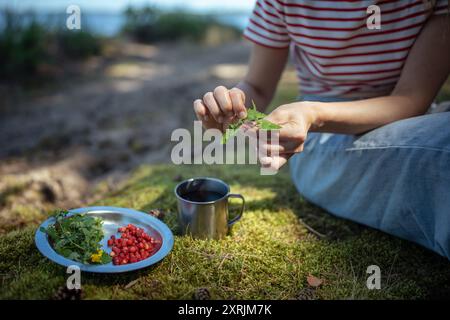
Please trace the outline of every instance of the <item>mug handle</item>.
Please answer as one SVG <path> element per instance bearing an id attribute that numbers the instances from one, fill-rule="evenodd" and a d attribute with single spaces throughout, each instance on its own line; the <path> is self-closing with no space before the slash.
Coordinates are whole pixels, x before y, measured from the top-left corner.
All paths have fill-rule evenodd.
<path id="1" fill-rule="evenodd" d="M 243 196 L 239 194 L 228 194 L 227 199 L 232 198 L 238 198 L 242 200 L 242 204 L 241 209 L 238 215 L 229 221 L 228 222 L 228 227 L 232 226 L 235 223 L 239 220 L 240 220 L 243 214 L 245 207 L 245 200 Z"/>

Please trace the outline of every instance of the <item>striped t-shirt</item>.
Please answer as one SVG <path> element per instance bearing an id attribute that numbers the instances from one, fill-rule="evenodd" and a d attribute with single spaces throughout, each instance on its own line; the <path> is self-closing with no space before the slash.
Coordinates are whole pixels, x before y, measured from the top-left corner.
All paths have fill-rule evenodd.
<path id="1" fill-rule="evenodd" d="M 244 32 L 244 37 L 260 45 L 272 48 L 291 48 L 291 55 L 296 66 L 302 94 L 341 97 L 357 97 L 364 98 L 389 94 L 395 86 L 412 45 L 429 17 L 434 14 L 448 14 L 448 0 L 412 0 L 386 1 L 376 0 L 354 1 L 298 0 L 258 0 Z M 372 27 L 377 20 L 369 20 L 370 30 L 367 21 L 379 8 L 380 20 L 379 29 Z M 368 6 L 372 6 L 368 14 Z"/>

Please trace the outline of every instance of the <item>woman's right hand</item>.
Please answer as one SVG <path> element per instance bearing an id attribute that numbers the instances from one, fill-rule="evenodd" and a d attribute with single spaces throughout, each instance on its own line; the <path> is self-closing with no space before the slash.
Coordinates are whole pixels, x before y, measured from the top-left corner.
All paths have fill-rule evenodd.
<path id="1" fill-rule="evenodd" d="M 214 128 L 225 131 L 229 124 L 233 122 L 246 117 L 247 115 L 245 104 L 245 93 L 240 89 L 235 87 L 229 90 L 223 86 L 219 86 L 214 89 L 214 91 L 205 93 L 202 99 L 198 99 L 194 101 L 193 106 L 196 115 L 206 129 Z"/>

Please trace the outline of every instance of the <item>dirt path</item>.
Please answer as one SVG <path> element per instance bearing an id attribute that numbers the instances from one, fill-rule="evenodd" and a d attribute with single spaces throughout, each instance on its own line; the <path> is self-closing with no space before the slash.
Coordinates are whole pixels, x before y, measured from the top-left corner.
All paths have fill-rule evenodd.
<path id="1" fill-rule="evenodd" d="M 17 99 L 11 96 L 4 98 L 0 120 L 0 218 L 3 222 L 13 219 L 17 210 L 30 210 L 30 220 L 34 209 L 46 210 L 50 207 L 69 207 L 82 205 L 93 200 L 104 191 L 115 187 L 130 170 L 142 163 L 156 163 L 170 161 L 170 134 L 175 128 L 192 127 L 193 115 L 191 105 L 192 100 L 218 84 L 233 85 L 245 70 L 242 65 L 247 61 L 249 47 L 245 43 L 238 42 L 212 48 L 183 45 L 152 46 L 127 43 L 115 43 L 106 58 L 97 58 L 85 64 L 85 76 L 62 80 L 55 88 L 46 89 L 30 97 Z M 108 181 L 98 187 L 98 181 Z"/>

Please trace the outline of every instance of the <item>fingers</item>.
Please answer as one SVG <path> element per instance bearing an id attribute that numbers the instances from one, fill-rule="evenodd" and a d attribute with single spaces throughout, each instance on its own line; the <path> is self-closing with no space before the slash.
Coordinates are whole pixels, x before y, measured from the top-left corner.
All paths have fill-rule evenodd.
<path id="1" fill-rule="evenodd" d="M 233 88 L 230 90 L 223 86 L 218 86 L 211 92 L 207 92 L 202 99 L 198 99 L 194 101 L 194 111 L 198 119 L 205 123 L 205 122 L 209 122 L 208 128 L 212 126 L 218 128 L 226 127 L 238 119 L 244 119 L 247 115 L 245 105 L 245 95 L 243 91 L 237 88 Z"/>
<path id="2" fill-rule="evenodd" d="M 279 155 L 281 156 L 273 157 L 268 157 L 260 158 L 260 162 L 262 167 L 272 170 L 276 171 L 280 169 L 282 166 L 286 164 L 288 160 L 292 155 Z"/>
<path id="3" fill-rule="evenodd" d="M 282 145 L 278 144 L 263 144 L 261 145 L 260 145 L 258 150 L 260 157 L 269 156 L 269 157 L 275 155 L 275 156 L 280 154 L 285 153 L 286 148 Z"/>
<path id="4" fill-rule="evenodd" d="M 304 144 L 296 141 L 288 141 L 286 142 L 281 142 L 277 144 L 265 143 L 267 144 L 260 144 L 259 148 L 260 150 L 260 154 L 271 156 L 272 155 L 285 154 L 289 154 L 301 152 L 303 151 Z"/>
<path id="5" fill-rule="evenodd" d="M 195 100 L 193 105 L 194 111 L 199 121 L 209 121 L 208 110 L 205 105 L 204 105 L 202 100 L 198 99 L 196 100 Z"/>
<path id="6" fill-rule="evenodd" d="M 262 167 L 267 168 L 271 170 L 277 170 L 285 164 L 286 164 L 289 158 L 296 153 L 302 152 L 304 147 L 304 138 L 298 138 L 299 133 L 295 134 L 296 139 L 284 139 L 279 141 L 278 139 L 273 139 L 269 141 L 262 139 L 259 140 L 258 153 L 258 158 L 260 162 Z"/>
<path id="7" fill-rule="evenodd" d="M 243 119 L 246 118 L 247 114 L 245 104 L 245 95 L 242 90 L 241 90 L 237 88 L 231 88 L 233 89 L 229 90 L 229 94 L 232 104 L 233 112 L 239 119 Z"/>
<path id="8" fill-rule="evenodd" d="M 223 86 L 219 86 L 214 89 L 213 95 L 221 111 L 224 116 L 223 118 L 231 118 L 233 115 L 233 108 L 231 98 L 228 89 Z"/>
<path id="9" fill-rule="evenodd" d="M 202 100 L 198 99 L 194 101 L 193 107 L 197 118 L 201 121 L 203 125 L 206 129 L 213 128 L 221 130 L 223 130 L 222 125 L 220 124 L 213 118 L 208 109 L 204 104 Z"/>
<path id="10" fill-rule="evenodd" d="M 219 106 L 216 101 L 212 92 L 207 92 L 203 97 L 203 102 L 209 112 L 212 116 L 217 122 L 222 123 L 224 120 L 224 116 Z"/>

